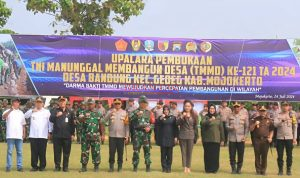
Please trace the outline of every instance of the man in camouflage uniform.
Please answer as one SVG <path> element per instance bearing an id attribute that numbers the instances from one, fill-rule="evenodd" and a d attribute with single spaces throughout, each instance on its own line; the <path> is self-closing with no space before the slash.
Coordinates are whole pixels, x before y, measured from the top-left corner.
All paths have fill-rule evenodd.
<path id="1" fill-rule="evenodd" d="M 147 172 L 150 172 L 150 166 L 151 162 L 150 155 L 150 148 L 151 128 L 151 124 L 154 124 L 155 119 L 153 114 L 151 111 L 147 110 L 148 105 L 148 101 L 146 97 L 147 96 L 141 96 L 139 99 L 139 108 L 133 111 L 130 115 L 130 124 L 132 125 L 133 129 L 133 141 L 132 139 L 133 147 L 133 158 L 132 158 L 134 169 L 132 169 L 136 172 L 138 167 L 139 161 L 139 154 L 141 146 L 143 146 L 146 169 Z"/>
<path id="2" fill-rule="evenodd" d="M 91 147 L 92 161 L 94 165 L 94 171 L 97 172 L 99 171 L 100 157 L 100 136 L 104 135 L 104 131 L 101 122 L 102 115 L 101 112 L 96 111 L 95 106 L 95 102 L 92 98 L 87 101 L 88 105 L 88 109 L 79 115 L 79 120 L 82 124 L 81 151 L 82 151 L 81 156 L 81 161 L 82 165 L 81 172 L 86 172 L 87 170 L 87 166 L 89 158 L 89 151 Z M 105 138 L 101 137 L 101 140 Z"/>
<path id="3" fill-rule="evenodd" d="M 81 138 L 82 124 L 79 120 L 79 115 L 81 115 L 85 112 L 86 106 L 86 104 L 83 100 L 80 104 L 80 108 L 76 111 L 76 120 L 75 118 L 76 131 L 77 143 L 80 144 L 81 144 Z"/>

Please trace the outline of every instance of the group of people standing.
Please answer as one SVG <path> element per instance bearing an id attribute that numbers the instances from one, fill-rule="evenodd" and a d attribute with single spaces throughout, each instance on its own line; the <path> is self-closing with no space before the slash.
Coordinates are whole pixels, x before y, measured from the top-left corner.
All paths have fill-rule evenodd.
<path id="1" fill-rule="evenodd" d="M 40 96 L 35 99 L 35 103 L 33 108 L 24 113 L 20 110 L 20 98 L 13 98 L 11 108 L 7 108 L 2 115 L 2 119 L 6 121 L 7 156 L 6 172 L 10 172 L 12 165 L 12 152 L 15 145 L 17 152 L 17 171 L 23 171 L 22 156 L 22 139 L 26 136 L 25 119 L 30 119 L 30 131 L 29 135 L 31 151 L 31 171 L 44 171 L 46 167 L 46 151 L 48 138 L 53 140 L 55 171 L 68 172 L 72 140 L 77 136 L 77 142 L 81 144 L 81 161 L 82 167 L 79 172 L 86 172 L 89 159 L 89 153 L 91 152 L 94 171 L 98 173 L 101 160 L 100 147 L 105 138 L 105 126 L 108 126 L 109 142 L 109 172 L 115 172 L 115 156 L 117 152 L 117 171 L 122 171 L 124 148 L 131 142 L 133 146 L 133 155 L 132 159 L 133 171 L 138 171 L 140 149 L 143 148 L 146 168 L 147 173 L 151 171 L 151 137 L 153 130 L 156 144 L 160 146 L 162 172 L 171 173 L 173 157 L 173 147 L 179 143 L 182 157 L 182 164 L 185 173 L 191 173 L 193 147 L 197 142 L 200 135 L 204 151 L 204 157 L 205 173 L 217 173 L 219 168 L 220 147 L 228 145 L 230 165 L 232 169 L 232 174 L 242 174 L 243 160 L 246 142 L 250 133 L 255 155 L 255 166 L 257 175 L 266 175 L 267 157 L 270 146 L 275 142 L 277 151 L 278 175 L 283 175 L 283 154 L 285 148 L 287 153 L 286 174 L 291 175 L 293 145 L 297 144 L 297 117 L 290 104 L 286 102 L 281 102 L 281 111 L 276 103 L 268 109 L 263 105 L 254 104 L 249 112 L 244 108 L 244 103 L 234 102 L 231 109 L 226 101 L 222 101 L 218 109 L 214 104 L 204 105 L 204 109 L 199 113 L 195 111 L 193 102 L 189 100 L 184 100 L 182 112 L 177 109 L 177 103 L 172 101 L 165 105 L 161 99 L 153 109 L 149 108 L 149 102 L 146 96 L 141 96 L 138 101 L 139 107 L 134 106 L 134 99 L 129 99 L 126 109 L 122 109 L 122 102 L 121 98 L 115 98 L 111 108 L 107 111 L 96 106 L 96 102 L 93 98 L 79 104 L 74 103 L 73 108 L 68 105 L 68 99 L 62 96 L 58 98 L 58 106 L 49 110 L 44 107 L 44 99 Z M 201 133 L 198 132 L 200 126 Z M 61 156 L 63 160 L 61 166 Z"/>

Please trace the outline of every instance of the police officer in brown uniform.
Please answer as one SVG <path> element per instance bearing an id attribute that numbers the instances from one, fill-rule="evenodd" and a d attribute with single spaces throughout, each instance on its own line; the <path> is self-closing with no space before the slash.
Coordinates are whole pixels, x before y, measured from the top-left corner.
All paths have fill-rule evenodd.
<path id="1" fill-rule="evenodd" d="M 248 117 L 244 114 L 240 112 L 240 104 L 236 102 L 233 104 L 234 110 L 234 112 L 227 117 L 226 120 L 226 129 L 228 130 L 229 150 L 230 159 L 230 163 L 232 170 L 232 174 L 241 174 L 241 170 L 243 163 L 244 154 L 245 146 L 245 142 L 249 129 L 249 122 Z M 238 159 L 237 163 L 236 161 L 236 156 L 237 154 Z"/>
<path id="2" fill-rule="evenodd" d="M 276 143 L 277 154 L 278 156 L 277 161 L 279 170 L 278 175 L 283 175 L 283 168 L 284 160 L 283 162 L 284 149 L 286 150 L 286 154 L 287 158 L 286 161 L 287 171 L 287 175 L 291 175 L 292 158 L 293 146 L 293 145 L 297 143 L 296 139 L 297 135 L 297 124 L 296 117 L 292 116 L 294 115 L 289 113 L 289 105 L 287 102 L 283 102 L 282 105 L 282 112 L 277 115 L 279 116 L 274 119 L 274 124 L 277 129 Z"/>
<path id="3" fill-rule="evenodd" d="M 259 116 L 255 117 L 250 120 L 250 130 L 253 134 L 253 142 L 255 157 L 255 163 L 256 173 L 259 175 L 264 175 L 266 174 L 267 162 L 267 157 L 270 144 L 272 141 L 274 127 L 273 123 L 271 119 L 267 117 L 267 113 L 266 110 L 267 110 L 263 105 L 259 110 Z"/>

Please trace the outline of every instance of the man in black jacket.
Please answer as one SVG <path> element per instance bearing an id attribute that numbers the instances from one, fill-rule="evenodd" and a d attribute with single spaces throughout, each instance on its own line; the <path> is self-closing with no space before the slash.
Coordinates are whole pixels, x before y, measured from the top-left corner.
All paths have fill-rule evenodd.
<path id="1" fill-rule="evenodd" d="M 68 172 L 68 167 L 69 159 L 71 148 L 71 143 L 74 137 L 75 132 L 74 119 L 74 115 L 66 106 L 67 98 L 61 96 L 58 98 L 59 104 L 59 108 L 55 109 L 51 113 L 50 122 L 54 123 L 53 124 L 53 130 L 52 135 L 53 139 L 54 155 L 55 167 L 55 171 L 60 171 L 61 169 L 61 155 L 63 151 L 63 170 L 64 172 Z"/>

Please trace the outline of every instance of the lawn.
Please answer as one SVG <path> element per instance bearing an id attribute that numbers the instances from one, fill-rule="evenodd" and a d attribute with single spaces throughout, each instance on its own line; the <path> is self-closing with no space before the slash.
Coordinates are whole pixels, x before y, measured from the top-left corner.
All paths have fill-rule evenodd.
<path id="1" fill-rule="evenodd" d="M 43 172 L 30 172 L 30 146 L 27 142 L 23 146 L 24 151 L 23 155 L 24 165 L 24 172 L 22 173 L 17 172 L 15 166 L 15 160 L 12 172 L 8 173 L 5 172 L 6 150 L 6 143 L 0 143 L 0 154 L 1 158 L 0 163 L 0 178 L 18 177 L 27 178 L 32 178 L 39 177 L 48 178 L 72 177 L 70 178 L 101 177 L 108 177 L 115 178 L 119 177 L 126 178 L 131 178 L 137 175 L 144 178 L 151 177 L 168 177 L 172 178 L 183 177 L 199 177 L 203 178 L 208 177 L 222 176 L 222 178 L 237 177 L 245 177 L 249 178 L 254 177 L 262 177 L 255 175 L 254 160 L 254 153 L 253 148 L 249 145 L 246 147 L 243 171 L 243 175 L 231 175 L 230 172 L 228 149 L 227 147 L 222 147 L 221 152 L 220 165 L 220 169 L 217 175 L 204 173 L 203 156 L 203 148 L 199 143 L 194 147 L 192 165 L 192 173 L 188 175 L 184 173 L 181 164 L 181 158 L 179 145 L 174 148 L 174 156 L 172 174 L 163 173 L 161 172 L 160 161 L 160 152 L 158 146 L 153 146 L 151 151 L 152 165 L 152 169 L 151 173 L 146 173 L 143 159 L 143 155 L 141 160 L 138 173 L 132 172 L 132 166 L 131 162 L 132 152 L 132 145 L 128 145 L 128 162 L 125 161 L 125 154 L 124 157 L 124 170 L 120 173 L 116 172 L 112 173 L 108 173 L 108 147 L 107 142 L 101 147 L 102 162 L 100 166 L 100 173 L 93 173 L 93 166 L 90 162 L 88 173 L 78 173 L 81 166 L 80 161 L 80 145 L 73 143 L 70 161 L 70 173 L 57 173 L 53 172 L 54 165 L 53 160 L 53 153 L 52 144 L 48 144 L 47 155 L 47 171 Z M 277 177 L 276 151 L 273 147 L 273 155 L 269 152 L 268 166 L 267 173 L 267 177 Z M 295 147 L 294 154 L 293 177 L 299 177 L 300 173 L 299 169 L 300 165 L 300 147 Z M 14 161 L 15 159 L 15 151 L 14 153 Z"/>

